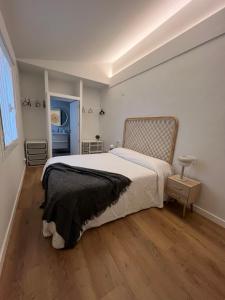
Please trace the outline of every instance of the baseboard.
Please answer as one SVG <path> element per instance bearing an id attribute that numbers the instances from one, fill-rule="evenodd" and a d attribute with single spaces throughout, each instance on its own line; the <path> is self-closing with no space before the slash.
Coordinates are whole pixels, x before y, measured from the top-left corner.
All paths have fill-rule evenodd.
<path id="1" fill-rule="evenodd" d="M 215 223 L 225 228 L 225 220 L 217 216 L 202 208 L 196 205 L 194 205 L 194 211 L 198 213 L 208 219 L 209 219 Z"/>
<path id="2" fill-rule="evenodd" d="M 11 232 L 13 225 L 15 214 L 17 206 L 22 188 L 25 172 L 26 167 L 24 167 L 19 185 L 19 186 L 14 204 L 10 218 L 10 219 L 5 236 L 2 246 L 0 254 L 0 277 L 1 275 L 3 266 L 5 258 L 6 252 L 8 245 Z"/>

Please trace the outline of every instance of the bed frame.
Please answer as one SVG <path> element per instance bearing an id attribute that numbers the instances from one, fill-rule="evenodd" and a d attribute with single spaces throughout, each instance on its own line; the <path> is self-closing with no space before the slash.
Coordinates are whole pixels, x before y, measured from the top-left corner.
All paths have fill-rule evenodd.
<path id="1" fill-rule="evenodd" d="M 143 154 L 157 158 L 165 161 L 172 164 L 174 153 L 177 135 L 178 127 L 178 121 L 175 117 L 171 116 L 160 116 L 158 117 L 141 117 L 129 118 L 125 120 L 123 138 L 123 147 L 139 152 Z"/>

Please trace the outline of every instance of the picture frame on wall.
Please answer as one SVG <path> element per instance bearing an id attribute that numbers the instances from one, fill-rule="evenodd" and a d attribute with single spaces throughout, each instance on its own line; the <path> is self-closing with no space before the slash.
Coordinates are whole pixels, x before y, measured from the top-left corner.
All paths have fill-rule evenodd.
<path id="1" fill-rule="evenodd" d="M 51 109 L 51 124 L 57 126 L 61 126 L 61 110 L 59 109 Z"/>

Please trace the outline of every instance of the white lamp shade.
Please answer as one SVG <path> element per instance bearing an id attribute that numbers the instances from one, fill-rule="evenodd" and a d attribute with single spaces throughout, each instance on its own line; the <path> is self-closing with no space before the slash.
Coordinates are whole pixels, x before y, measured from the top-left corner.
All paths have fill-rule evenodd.
<path id="1" fill-rule="evenodd" d="M 182 155 L 184 156 L 179 156 L 178 159 L 179 163 L 183 166 L 188 166 L 194 161 L 196 161 L 196 157 L 189 155 Z"/>

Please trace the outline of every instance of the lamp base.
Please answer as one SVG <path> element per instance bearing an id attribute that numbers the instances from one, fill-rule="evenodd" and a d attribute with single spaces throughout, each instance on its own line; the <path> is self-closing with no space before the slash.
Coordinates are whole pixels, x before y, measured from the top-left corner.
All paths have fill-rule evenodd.
<path id="1" fill-rule="evenodd" d="M 180 180 L 183 181 L 184 181 L 184 171 L 185 167 L 183 164 L 182 167 L 180 176 Z"/>

